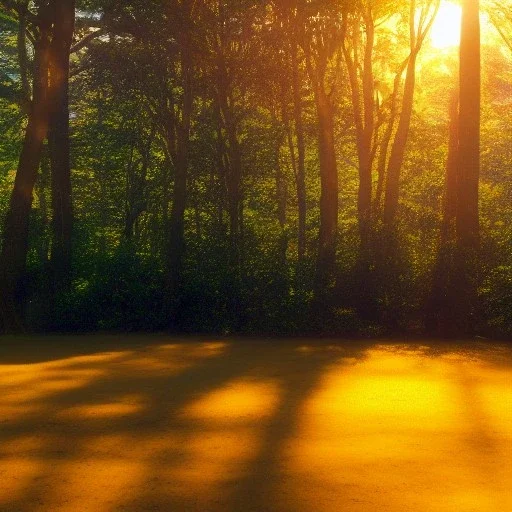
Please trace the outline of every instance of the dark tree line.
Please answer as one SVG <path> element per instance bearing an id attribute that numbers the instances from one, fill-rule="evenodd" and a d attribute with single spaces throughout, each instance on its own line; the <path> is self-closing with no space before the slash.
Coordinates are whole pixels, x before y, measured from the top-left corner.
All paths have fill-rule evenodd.
<path id="1" fill-rule="evenodd" d="M 418 67 L 440 4 L 434 0 L 355 2 L 181 0 L 157 1 L 4 1 L 0 2 L 7 51 L 15 47 L 16 72 L 9 75 L 4 101 L 17 104 L 24 127 L 15 179 L 5 213 L 0 260 L 1 331 L 19 330 L 32 323 L 48 328 L 81 328 L 76 322 L 62 319 L 93 314 L 81 301 L 93 282 L 122 296 L 108 315 L 119 314 L 130 326 L 131 302 L 139 304 L 138 316 L 151 309 L 149 327 L 200 330 L 360 331 L 409 328 L 414 317 L 439 334 L 471 334 L 482 328 L 479 215 L 480 129 L 480 47 L 478 0 L 466 0 L 463 7 L 459 84 L 441 116 L 450 113 L 449 130 L 417 114 Z M 436 263 L 415 277 L 402 202 L 415 153 L 427 154 L 431 150 L 418 139 L 418 130 L 430 124 L 430 130 L 445 134 L 445 182 L 442 214 Z M 36 209 L 51 227 L 47 235 L 30 233 Z M 50 240 L 38 261 L 31 259 L 31 243 L 42 237 Z M 138 286 L 148 285 L 151 296 L 137 302 Z M 275 233 L 257 231 L 269 217 Z M 347 218 L 354 218 L 358 230 L 347 229 Z M 33 196 L 39 179 L 38 206 L 34 209 Z M 100 243 L 94 251 L 95 233 L 100 233 Z M 45 186 L 45 168 L 51 177 Z M 200 320 L 207 309 L 209 321 Z"/>

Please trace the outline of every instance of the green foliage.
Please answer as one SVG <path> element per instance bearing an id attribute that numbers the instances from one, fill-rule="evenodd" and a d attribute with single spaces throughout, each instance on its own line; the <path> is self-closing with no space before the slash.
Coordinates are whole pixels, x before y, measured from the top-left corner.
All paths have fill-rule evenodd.
<path id="1" fill-rule="evenodd" d="M 367 2 L 307 1 L 305 12 L 273 2 L 237 1 L 194 2 L 193 12 L 187 16 L 186 1 L 78 1 L 77 40 L 94 27 L 104 27 L 104 34 L 72 56 L 72 77 L 70 83 L 73 201 L 74 215 L 73 268 L 68 286 L 56 292 L 51 305 L 51 175 L 46 148 L 34 196 L 30 230 L 28 326 L 34 329 L 66 331 L 175 329 L 188 332 L 288 334 L 369 335 L 420 330 L 439 244 L 448 138 L 448 105 L 456 74 L 456 53 L 429 51 L 420 59 L 412 124 L 401 176 L 398 221 L 393 244 L 381 222 L 374 222 L 371 268 L 361 270 L 357 204 L 359 178 L 352 97 L 339 43 L 346 14 L 357 16 L 371 5 Z M 483 314 L 493 335 L 512 336 L 512 112 L 511 108 L 512 60 L 503 47 L 485 47 L 481 193 L 482 267 L 479 279 Z M 306 65 L 306 52 L 327 43 L 329 92 L 334 105 L 336 149 L 340 182 L 336 281 L 319 300 L 314 287 L 320 208 L 318 129 L 315 94 Z M 16 47 L 17 19 L 10 13 L 0 10 L 0 214 L 3 219 L 9 203 L 26 117 L 19 102 L 21 90 Z M 170 299 L 168 292 L 170 229 L 177 164 L 172 151 L 180 134 L 186 83 L 182 57 L 185 28 L 190 30 L 193 99 L 184 226 L 185 249 L 181 282 Z M 379 23 L 372 55 L 382 126 L 389 115 L 395 73 L 408 53 L 408 3 L 389 0 L 370 2 Z M 292 78 L 298 79 L 305 144 L 306 220 L 306 255 L 298 262 L 297 138 Z M 229 173 L 236 143 L 241 150 L 241 209 L 240 266 L 233 265 L 230 234 Z M 223 74 L 227 100 L 222 110 L 219 76 Z M 357 307 L 370 291 L 366 317 Z M 296 69 L 290 52 L 297 43 Z M 374 215 L 379 218 L 381 205 L 376 203 Z M 234 119 L 226 119 L 226 108 Z"/>

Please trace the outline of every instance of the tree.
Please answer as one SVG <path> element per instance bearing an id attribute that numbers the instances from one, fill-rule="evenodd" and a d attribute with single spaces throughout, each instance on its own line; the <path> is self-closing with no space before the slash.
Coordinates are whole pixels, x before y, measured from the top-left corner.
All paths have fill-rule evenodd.
<path id="1" fill-rule="evenodd" d="M 377 108 L 375 90 L 375 79 L 373 69 L 376 22 L 371 4 L 357 6 L 352 13 L 347 13 L 346 20 L 351 36 L 344 39 L 343 46 L 343 52 L 351 88 L 351 98 L 356 138 L 359 180 L 358 193 L 358 220 L 360 239 L 360 261 L 364 261 L 363 266 L 366 270 L 370 263 L 369 259 L 370 243 L 372 227 L 372 170 L 375 153 L 374 149 Z"/>
<path id="2" fill-rule="evenodd" d="M 460 53 L 460 80 L 459 87 L 460 93 L 459 116 L 458 177 L 456 219 L 457 247 L 457 273 L 460 298 L 457 321 L 460 332 L 468 334 L 475 329 L 474 321 L 477 297 L 477 282 L 479 243 L 479 185 L 480 163 L 480 109 L 481 89 L 479 0 L 464 0 L 462 12 Z"/>
<path id="3" fill-rule="evenodd" d="M 187 186 L 189 167 L 189 157 L 190 135 L 194 100 L 193 83 L 194 62 L 192 41 L 193 35 L 193 17 L 194 3 L 190 0 L 180 0 L 172 9 L 168 8 L 169 21 L 176 29 L 175 36 L 180 74 L 179 78 L 181 93 L 181 100 L 176 99 L 172 90 L 168 91 L 168 110 L 165 111 L 169 118 L 164 122 L 167 152 L 174 168 L 174 178 L 173 197 L 169 228 L 169 238 L 167 272 L 167 291 L 169 298 L 171 322 L 176 323 L 179 312 L 179 303 L 182 291 L 182 283 L 183 261 L 185 250 L 185 238 L 184 219 L 187 202 Z"/>
<path id="4" fill-rule="evenodd" d="M 276 34 L 272 41 L 274 46 L 274 50 L 281 58 L 282 120 L 285 130 L 289 154 L 296 187 L 298 226 L 297 235 L 297 256 L 299 267 L 303 264 L 306 252 L 306 217 L 307 213 L 306 190 L 306 177 L 305 162 L 306 148 L 304 124 L 304 100 L 303 96 L 304 82 L 304 53 L 300 46 L 300 23 L 299 12 L 296 2 L 284 5 L 280 2 L 273 2 L 273 8 L 276 14 L 275 25 Z"/>
<path id="5" fill-rule="evenodd" d="M 386 226 L 393 226 L 398 205 L 400 172 L 402 167 L 411 122 L 416 76 L 416 64 L 418 55 L 434 21 L 439 8 L 439 0 L 429 1 L 421 6 L 418 16 L 417 9 L 417 4 L 415 0 L 410 0 L 409 27 L 410 34 L 409 38 L 410 46 L 410 53 L 408 57 L 402 102 L 397 128 L 392 145 L 386 172 L 386 189 L 383 219 Z"/>
<path id="6" fill-rule="evenodd" d="M 34 50 L 32 95 L 22 150 L 19 158 L 14 187 L 11 194 L 9 207 L 4 223 L 2 247 L 0 255 L 0 305 L 1 317 L 0 331 L 20 330 L 22 326 L 22 314 L 21 307 L 25 298 L 26 261 L 28 249 L 29 220 L 33 196 L 33 191 L 41 158 L 43 144 L 47 134 L 49 110 L 48 93 L 48 76 L 50 61 L 50 49 L 53 24 L 60 21 L 53 18 L 53 2 L 41 0 L 35 2 L 36 11 L 34 15 L 28 9 L 28 1 L 13 7 L 21 20 L 30 17 Z M 19 46 L 23 45 L 24 35 L 20 29 L 19 38 Z M 24 55 L 23 47 L 20 53 Z"/>
<path id="7" fill-rule="evenodd" d="M 70 146 L 69 121 L 69 89 L 70 57 L 71 47 L 73 40 L 75 20 L 75 0 L 63 0 L 55 3 L 54 8 L 55 20 L 50 48 L 49 69 L 49 88 L 48 92 L 50 113 L 48 138 L 51 164 L 52 202 L 52 210 L 53 214 L 52 225 L 53 238 L 51 252 L 52 280 L 53 285 L 56 289 L 69 278 L 71 267 L 72 233 L 72 216 Z"/>
<path id="8" fill-rule="evenodd" d="M 461 32 L 460 61 L 460 97 L 459 120 L 459 179 L 457 209 L 457 236 L 460 249 L 474 253 L 478 251 L 479 237 L 479 216 L 478 201 L 480 158 L 480 99 L 481 93 L 479 0 L 465 0 L 463 4 Z"/>
<path id="9" fill-rule="evenodd" d="M 320 203 L 320 220 L 318 249 L 316 265 L 315 288 L 317 297 L 321 297 L 332 284 L 335 270 L 338 229 L 338 199 L 339 189 L 334 130 L 334 97 L 335 81 L 338 76 L 338 72 L 332 72 L 331 66 L 339 67 L 340 59 L 335 58 L 341 49 L 344 38 L 344 26 L 342 22 L 342 14 L 336 6 L 328 5 L 323 8 L 307 5 L 301 7 L 301 23 L 303 47 L 308 75 L 314 95 L 317 117 L 317 130 L 321 188 Z"/>
<path id="10" fill-rule="evenodd" d="M 448 151 L 446 165 L 442 219 L 438 251 L 432 277 L 432 281 L 429 298 L 426 305 L 426 326 L 428 331 L 436 335 L 447 335 L 457 333 L 454 329 L 455 325 L 452 318 L 453 310 L 453 305 L 457 302 L 459 291 L 454 281 L 455 273 L 456 224 L 457 208 L 458 164 L 459 130 L 459 94 L 458 87 L 455 87 L 451 94 L 449 112 L 449 134 Z"/>

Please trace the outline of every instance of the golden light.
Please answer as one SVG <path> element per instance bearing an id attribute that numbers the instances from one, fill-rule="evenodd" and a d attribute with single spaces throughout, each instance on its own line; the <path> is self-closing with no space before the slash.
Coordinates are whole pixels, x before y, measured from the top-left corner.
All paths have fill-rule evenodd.
<path id="1" fill-rule="evenodd" d="M 148 346 L 132 350 L 76 356 L 29 364 L 0 364 L 0 510 L 51 512 L 111 512 L 115 510 L 284 510 L 296 512 L 397 512 L 512 511 L 512 386 L 510 380 L 512 357 L 509 347 L 464 348 L 441 345 L 328 345 L 317 342 L 310 344 L 242 344 L 236 346 L 224 343 L 190 343 Z"/>
<path id="2" fill-rule="evenodd" d="M 397 347 L 375 346 L 366 352 L 366 357 L 348 368 L 341 362 L 333 365 L 323 375 L 316 390 L 305 401 L 300 412 L 295 438 L 289 442 L 284 456 L 290 465 L 291 485 L 296 485 L 291 510 L 329 512 L 345 509 L 355 512 L 385 511 L 446 512 L 469 510 L 492 512 L 499 510 L 512 510 L 512 496 L 506 489 L 512 479 L 512 469 L 506 455 L 500 462 L 496 454 L 511 454 L 511 387 L 504 382 L 510 368 L 494 367 L 469 355 L 451 353 L 425 358 L 422 346 L 415 350 Z M 493 474 L 492 482 L 485 477 L 487 471 Z"/>
<path id="3" fill-rule="evenodd" d="M 443 49 L 460 45 L 461 7 L 455 3 L 442 1 L 431 31 L 431 44 L 434 48 Z"/>
<path id="4" fill-rule="evenodd" d="M 212 422 L 231 423 L 245 422 L 255 420 L 259 421 L 273 414 L 278 404 L 279 388 L 274 382 L 259 382 L 248 379 L 238 379 L 221 388 L 215 390 L 188 405 L 183 412 L 185 418 L 204 421 L 208 423 Z"/>

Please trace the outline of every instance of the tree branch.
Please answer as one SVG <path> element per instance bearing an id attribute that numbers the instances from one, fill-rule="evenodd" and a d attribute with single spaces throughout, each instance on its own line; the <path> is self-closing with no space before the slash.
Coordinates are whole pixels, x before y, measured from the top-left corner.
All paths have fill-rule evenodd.
<path id="1" fill-rule="evenodd" d="M 79 51 L 88 45 L 91 41 L 100 36 L 105 34 L 106 32 L 105 28 L 101 28 L 84 36 L 80 41 L 79 41 L 72 46 L 69 53 L 75 53 Z"/>

